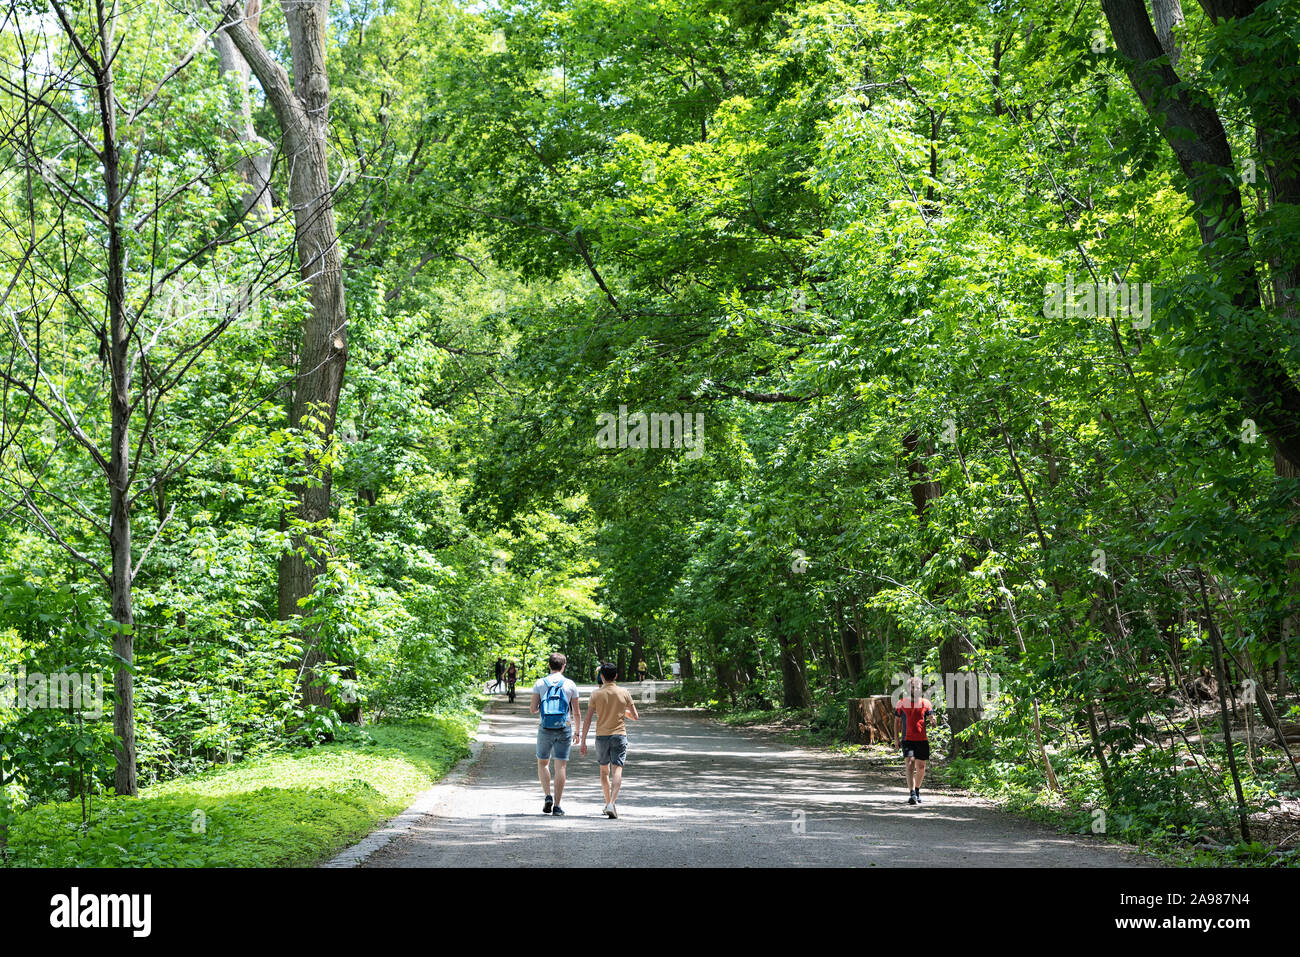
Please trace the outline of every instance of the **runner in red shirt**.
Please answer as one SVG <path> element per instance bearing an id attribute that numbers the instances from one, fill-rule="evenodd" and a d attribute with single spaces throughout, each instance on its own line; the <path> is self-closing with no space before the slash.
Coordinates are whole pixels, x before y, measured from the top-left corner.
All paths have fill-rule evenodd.
<path id="1" fill-rule="evenodd" d="M 912 677 L 907 680 L 908 697 L 901 698 L 896 707 L 895 745 L 901 742 L 902 752 L 906 762 L 906 776 L 909 793 L 909 805 L 921 804 L 920 789 L 929 755 L 929 745 L 926 734 L 926 724 L 936 722 L 931 703 L 920 695 L 922 689 L 920 677 Z"/>

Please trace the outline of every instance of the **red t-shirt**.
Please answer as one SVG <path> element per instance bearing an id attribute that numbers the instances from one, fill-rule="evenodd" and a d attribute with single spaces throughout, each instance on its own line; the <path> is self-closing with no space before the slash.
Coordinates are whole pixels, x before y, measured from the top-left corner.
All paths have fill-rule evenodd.
<path id="1" fill-rule="evenodd" d="M 896 715 L 904 720 L 904 741 L 926 741 L 926 717 L 932 713 L 932 707 L 928 699 L 923 698 L 918 701 L 906 698 L 899 700 L 896 710 Z"/>

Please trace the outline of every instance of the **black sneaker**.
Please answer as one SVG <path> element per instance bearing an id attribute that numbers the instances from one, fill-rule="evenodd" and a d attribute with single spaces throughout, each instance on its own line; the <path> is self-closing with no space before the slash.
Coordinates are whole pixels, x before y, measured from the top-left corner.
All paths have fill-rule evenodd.
<path id="1" fill-rule="evenodd" d="M 915 805 L 919 803 L 919 800 L 916 792 L 912 790 L 909 794 L 909 798 L 907 803 L 910 805 Z"/>
<path id="2" fill-rule="evenodd" d="M 552 812 L 552 816 L 565 816 L 565 813 L 559 805 L 555 805 Z"/>
<path id="3" fill-rule="evenodd" d="M 915 803 L 919 805 L 922 801 L 919 789 L 914 790 Z"/>
<path id="4" fill-rule="evenodd" d="M 553 810 L 553 799 L 552 795 L 548 794 L 545 797 L 545 801 L 542 813 L 547 814 L 551 814 Z"/>

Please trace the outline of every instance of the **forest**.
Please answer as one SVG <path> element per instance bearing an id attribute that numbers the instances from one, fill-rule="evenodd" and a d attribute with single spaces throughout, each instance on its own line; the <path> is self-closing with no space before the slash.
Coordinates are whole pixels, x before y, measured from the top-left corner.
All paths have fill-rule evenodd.
<path id="1" fill-rule="evenodd" d="M 675 682 L 672 699 L 738 725 L 778 726 L 806 743 L 866 756 L 850 710 L 921 675 L 939 710 L 944 779 L 1024 813 L 1191 862 L 1286 867 L 1300 863 L 1300 122 L 1300 2 L 1289 0 L 280 0 L 7 0 L 0 17 L 0 858 L 6 866 L 317 862 L 342 839 L 284 830 L 308 804 L 339 833 L 362 834 L 463 755 L 496 659 L 517 662 L 525 691 L 557 650 L 582 682 L 605 660 Z M 280 829 L 283 854 L 203 840 L 224 807 L 230 828 Z"/>

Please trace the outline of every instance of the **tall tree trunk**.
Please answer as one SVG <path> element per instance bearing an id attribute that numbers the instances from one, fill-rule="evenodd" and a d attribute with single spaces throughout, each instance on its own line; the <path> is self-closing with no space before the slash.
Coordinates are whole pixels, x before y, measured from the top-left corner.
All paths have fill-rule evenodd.
<path id="1" fill-rule="evenodd" d="M 269 219 L 272 209 L 270 182 L 272 156 L 270 144 L 256 133 L 252 118 L 251 98 L 249 94 L 250 67 L 226 31 L 216 31 L 210 39 L 217 55 L 219 77 L 230 77 L 236 88 L 239 106 L 235 126 L 230 130 L 234 138 L 250 147 L 249 154 L 240 159 L 236 167 L 247 185 L 242 200 L 243 212 L 261 220 Z M 260 0 L 248 0 L 245 10 L 246 22 L 251 32 L 257 32 L 261 5 Z"/>
<path id="2" fill-rule="evenodd" d="M 258 79 L 276 115 L 283 136 L 289 172 L 289 194 L 295 213 L 295 232 L 302 275 L 310 291 L 311 311 L 304 320 L 298 356 L 299 370 L 290 404 L 291 425 L 306 429 L 318 443 L 328 443 L 333 434 L 346 361 L 346 312 L 341 260 L 328 169 L 326 138 L 330 88 L 325 63 L 325 40 L 328 17 L 328 0 L 291 0 L 282 4 L 289 32 L 293 72 L 292 87 L 286 70 L 273 60 L 243 17 L 232 9 L 227 14 L 228 34 Z M 294 535 L 293 548 L 281 555 L 278 571 L 278 614 L 284 621 L 299 614 L 299 601 L 309 595 L 327 557 L 304 535 Z M 328 464 L 310 455 L 305 467 L 316 472 L 318 480 L 291 487 L 298 502 L 295 518 L 316 531 L 330 518 L 332 472 Z M 315 636 L 305 634 L 300 665 L 303 703 L 327 706 L 330 699 L 324 688 L 313 687 L 321 657 Z"/>
<path id="3" fill-rule="evenodd" d="M 1234 163 L 1224 126 L 1206 93 L 1181 80 L 1168 61 L 1142 0 L 1101 0 L 1132 85 L 1186 175 L 1195 218 L 1209 265 L 1225 279 L 1232 305 L 1246 314 L 1264 307 L 1239 190 L 1240 173 Z M 1219 337 L 1236 376 L 1229 380 L 1239 402 L 1270 439 L 1278 453 L 1300 467 L 1300 391 L 1276 352 L 1276 344 L 1294 335 L 1294 321 L 1271 336 L 1228 333 Z M 1296 174 L 1294 157 L 1279 157 L 1279 147 L 1294 145 L 1289 137 L 1284 143 L 1269 141 L 1269 153 L 1278 161 L 1273 188 L 1280 202 L 1300 200 L 1300 178 Z M 1246 17 L 1259 5 L 1257 0 L 1202 0 L 1202 5 L 1213 20 L 1225 16 Z M 1275 269 L 1282 283 L 1295 288 L 1295 249 Z M 1295 303 L 1290 292 L 1277 300 L 1285 318 L 1294 320 Z M 1256 112 L 1291 107 L 1290 97 L 1282 106 L 1256 105 Z M 1265 91 L 1253 90 L 1250 103 L 1268 101 Z M 1273 131 L 1261 131 L 1262 138 Z"/>
<path id="4" fill-rule="evenodd" d="M 928 520 L 928 504 L 942 495 L 941 483 L 930 480 L 926 460 L 933 452 L 933 445 L 927 440 L 923 445 L 917 432 L 910 432 L 902 439 L 902 444 L 909 456 L 907 470 L 911 479 L 910 488 L 915 510 L 919 521 L 924 525 Z"/>
<path id="5" fill-rule="evenodd" d="M 1161 46 L 1169 58 L 1171 67 L 1176 73 L 1181 55 L 1181 48 L 1174 33 L 1175 28 L 1184 24 L 1184 17 L 1179 0 L 1151 0 L 1154 28 Z"/>
<path id="6" fill-rule="evenodd" d="M 638 663 L 641 659 L 643 654 L 643 637 L 640 627 L 635 625 L 630 628 L 632 638 L 630 672 L 622 675 L 623 680 L 627 681 L 639 675 L 638 668 Z"/>
<path id="7" fill-rule="evenodd" d="M 963 743 L 959 736 L 978 722 L 980 714 L 980 695 L 984 689 L 981 683 L 968 683 L 962 682 L 962 692 L 968 700 L 973 693 L 976 701 L 963 700 L 959 706 L 954 700 L 945 702 L 952 736 L 951 750 L 954 756 L 960 755 L 963 749 Z M 945 676 L 945 682 L 954 687 L 959 675 L 967 674 L 968 659 L 965 648 L 966 640 L 961 634 L 952 634 L 939 645 L 940 670 Z"/>
<path id="8" fill-rule="evenodd" d="M 782 616 L 778 614 L 774 616 L 774 629 L 780 651 L 783 693 L 783 705 L 788 708 L 805 709 L 811 707 L 811 697 L 807 683 L 804 665 L 804 644 L 801 635 L 791 635 Z"/>
<path id="9" fill-rule="evenodd" d="M 846 621 L 841 600 L 835 600 L 835 619 L 837 624 L 840 643 L 849 682 L 856 687 L 863 670 L 860 637 L 855 627 Z"/>
<path id="10" fill-rule="evenodd" d="M 102 164 L 108 226 L 108 267 L 106 279 L 109 316 L 108 353 L 111 390 L 111 444 L 108 479 L 110 497 L 109 538 L 111 557 L 111 614 L 117 626 L 112 640 L 114 660 L 114 733 L 116 737 L 114 787 L 117 795 L 137 795 L 136 752 L 134 726 L 133 677 L 134 651 L 130 498 L 130 448 L 131 390 L 130 326 L 126 312 L 124 247 L 120 219 L 122 201 L 117 133 L 117 106 L 113 66 L 114 46 L 114 18 L 98 7 L 100 69 L 96 80 L 103 139 Z"/>

